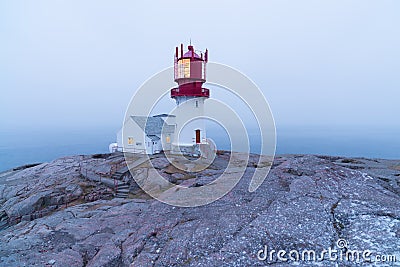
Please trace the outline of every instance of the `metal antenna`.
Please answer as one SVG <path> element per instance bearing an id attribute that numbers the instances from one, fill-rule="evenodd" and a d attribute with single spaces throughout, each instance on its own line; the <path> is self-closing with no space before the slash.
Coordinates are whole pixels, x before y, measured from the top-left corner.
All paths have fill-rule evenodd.
<path id="1" fill-rule="evenodd" d="M 191 37 L 190 39 L 190 46 L 191 44 Z"/>

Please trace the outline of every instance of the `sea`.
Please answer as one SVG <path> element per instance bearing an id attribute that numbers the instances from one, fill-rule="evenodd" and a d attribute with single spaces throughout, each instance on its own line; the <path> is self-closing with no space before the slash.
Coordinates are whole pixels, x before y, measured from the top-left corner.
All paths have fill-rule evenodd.
<path id="1" fill-rule="evenodd" d="M 381 158 L 390 159 L 400 159 L 400 127 L 337 127 L 331 126 L 327 127 L 315 126 L 278 126 L 276 130 L 276 154 L 312 154 L 351 157 Z M 118 127 L 105 127 L 95 128 L 78 129 L 48 130 L 14 131 L 0 130 L 0 172 L 26 164 L 48 162 L 63 156 L 102 153 L 108 153 L 108 147 L 110 143 L 115 142 Z M 206 136 L 213 139 L 219 150 L 230 150 L 229 138 L 217 130 L 209 129 Z M 255 131 L 248 131 L 250 142 L 250 151 L 258 154 L 260 150 L 260 134 Z"/>

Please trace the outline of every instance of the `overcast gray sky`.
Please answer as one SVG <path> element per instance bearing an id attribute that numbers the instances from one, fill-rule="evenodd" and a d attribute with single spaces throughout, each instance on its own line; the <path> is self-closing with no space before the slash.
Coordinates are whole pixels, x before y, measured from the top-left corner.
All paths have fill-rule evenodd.
<path id="1" fill-rule="evenodd" d="M 211 61 L 227 64 L 245 73 L 262 89 L 271 106 L 277 125 L 343 125 L 398 126 L 400 110 L 400 1 L 379 0 L 273 1 L 91 1 L 72 0 L 68 1 L 14 1 L 0 0 L 0 115 L 1 129 L 49 127 L 115 126 L 122 124 L 125 110 L 136 88 L 152 75 L 173 63 L 174 47 L 182 42 L 187 44 L 190 38 L 196 49 L 209 49 Z"/>

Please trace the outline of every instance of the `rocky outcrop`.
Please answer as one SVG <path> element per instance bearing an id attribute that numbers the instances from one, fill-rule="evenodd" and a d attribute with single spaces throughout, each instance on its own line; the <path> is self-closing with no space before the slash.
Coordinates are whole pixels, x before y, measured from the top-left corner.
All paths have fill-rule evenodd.
<path id="1" fill-rule="evenodd" d="M 0 234 L 0 266 L 7 266 L 185 266 L 336 266 L 352 266 L 357 264 L 351 261 L 311 260 L 279 260 L 276 255 L 277 250 L 292 251 L 314 250 L 318 252 L 328 248 L 339 249 L 337 241 L 347 242 L 347 250 L 371 250 L 373 255 L 396 255 L 397 263 L 388 261 L 376 265 L 383 266 L 393 266 L 400 261 L 400 178 L 399 161 L 389 160 L 303 155 L 282 155 L 276 157 L 268 177 L 257 191 L 249 193 L 248 188 L 251 175 L 257 167 L 256 155 L 251 156 L 244 176 L 233 190 L 222 198 L 208 205 L 192 208 L 180 208 L 167 205 L 152 199 L 135 187 L 132 177 L 126 176 L 121 181 L 130 185 L 126 198 L 116 198 L 114 189 L 102 183 L 100 179 L 111 179 L 113 166 L 121 165 L 121 155 L 104 155 L 96 157 L 78 156 L 64 158 L 15 172 L 11 172 L 0 175 Z M 214 180 L 224 171 L 230 153 L 219 153 L 211 166 L 199 173 L 186 173 L 169 164 L 162 155 L 152 159 L 152 164 L 161 175 L 173 183 L 189 186 L 201 186 Z M 136 171 L 142 175 L 151 175 L 148 164 L 141 162 Z M 266 248 L 276 251 L 274 257 L 259 260 Z"/>

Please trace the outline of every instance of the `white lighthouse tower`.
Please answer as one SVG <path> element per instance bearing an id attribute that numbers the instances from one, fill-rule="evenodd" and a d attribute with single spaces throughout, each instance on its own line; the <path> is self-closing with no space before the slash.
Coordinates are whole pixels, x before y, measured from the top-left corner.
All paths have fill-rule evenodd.
<path id="1" fill-rule="evenodd" d="M 174 112 L 176 127 L 175 134 L 172 145 L 172 151 L 179 152 L 186 154 L 199 154 L 201 145 L 207 143 L 206 136 L 206 132 L 204 114 L 204 102 L 209 96 L 209 89 L 201 87 L 206 80 L 206 64 L 208 61 L 208 51 L 196 53 L 192 45 L 188 45 L 188 51 L 184 53 L 183 48 L 183 44 L 181 44 L 180 51 L 176 46 L 174 65 L 174 79 L 179 87 L 171 89 L 171 98 L 175 99 L 177 107 Z"/>

